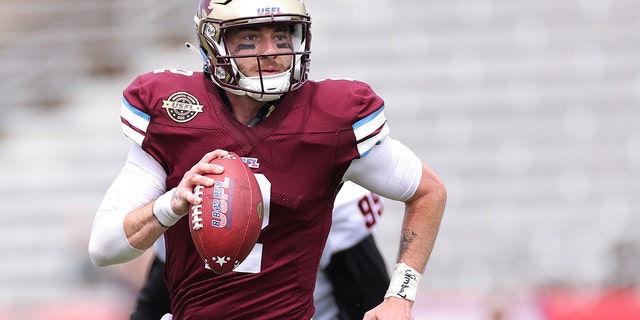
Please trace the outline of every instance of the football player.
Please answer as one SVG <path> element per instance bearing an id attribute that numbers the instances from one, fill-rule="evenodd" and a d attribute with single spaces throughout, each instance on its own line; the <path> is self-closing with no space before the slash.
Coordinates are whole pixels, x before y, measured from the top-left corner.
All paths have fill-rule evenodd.
<path id="1" fill-rule="evenodd" d="M 365 312 L 381 303 L 389 283 L 389 278 L 384 261 L 375 243 L 372 233 L 374 228 L 380 220 L 383 208 L 381 197 L 353 183 L 346 182 L 340 189 L 335 201 L 333 213 L 333 222 L 321 261 L 314 292 L 314 303 L 316 310 L 313 320 L 358 320 L 363 318 Z M 162 278 L 162 268 L 164 264 L 164 240 L 162 236 L 155 244 L 156 255 L 150 267 L 145 284 L 140 291 L 130 320 L 157 320 L 170 311 L 169 294 Z"/>
<path id="2" fill-rule="evenodd" d="M 446 201 L 446 190 L 439 177 L 407 147 L 390 137 L 383 100 L 365 83 L 353 80 L 310 81 L 306 78 L 310 62 L 311 20 L 302 0 L 202 0 L 196 14 L 199 47 L 205 60 L 206 71 L 159 70 L 138 76 L 124 91 L 120 116 L 123 131 L 134 143 L 123 168 L 107 191 L 95 217 L 89 242 L 89 254 L 95 265 L 104 266 L 129 261 L 139 256 L 163 234 L 166 246 L 166 258 L 163 274 L 171 299 L 171 310 L 175 319 L 309 319 L 314 315 L 313 290 L 323 250 L 331 225 L 332 209 L 339 184 L 350 180 L 384 197 L 404 202 L 406 207 L 400 235 L 400 246 L 394 271 L 383 302 L 365 314 L 364 319 L 413 319 L 412 309 L 420 279 L 435 243 Z M 192 191 L 196 185 L 212 186 L 214 180 L 206 175 L 223 173 L 224 167 L 209 163 L 213 159 L 226 156 L 232 150 L 250 163 L 263 191 L 270 194 L 265 207 L 266 224 L 252 253 L 235 271 L 218 276 L 206 268 L 192 243 L 186 216 L 189 207 L 203 201 Z"/>

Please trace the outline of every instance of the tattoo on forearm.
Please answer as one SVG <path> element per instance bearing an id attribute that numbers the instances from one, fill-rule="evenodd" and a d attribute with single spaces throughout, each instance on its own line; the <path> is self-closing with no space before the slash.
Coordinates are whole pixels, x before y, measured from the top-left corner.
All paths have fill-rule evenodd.
<path id="1" fill-rule="evenodd" d="M 417 235 L 416 233 L 410 230 L 404 230 L 401 240 L 400 245 L 400 253 L 399 251 L 400 256 L 404 255 L 408 249 L 409 245 L 413 242 Z"/>

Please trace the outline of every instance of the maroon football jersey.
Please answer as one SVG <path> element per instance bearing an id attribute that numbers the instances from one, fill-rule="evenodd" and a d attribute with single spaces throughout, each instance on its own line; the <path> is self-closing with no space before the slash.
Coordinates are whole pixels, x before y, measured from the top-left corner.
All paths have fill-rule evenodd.
<path id="1" fill-rule="evenodd" d="M 269 116 L 253 127 L 247 127 L 237 121 L 223 101 L 220 90 L 201 73 L 175 70 L 160 70 L 137 77 L 124 92 L 121 117 L 123 131 L 161 164 L 167 172 L 167 189 L 177 186 L 183 175 L 209 151 L 220 149 L 237 152 L 260 178 L 268 213 L 258 243 L 249 258 L 254 264 L 224 275 L 217 275 L 205 267 L 192 242 L 187 219 L 182 219 L 165 233 L 167 253 L 164 273 L 171 297 L 174 319 L 310 319 L 314 313 L 313 292 L 319 261 L 331 224 L 331 215 L 336 189 L 351 161 L 364 155 L 387 133 L 383 102 L 365 83 L 349 80 L 309 81 L 299 89 L 283 96 Z"/>

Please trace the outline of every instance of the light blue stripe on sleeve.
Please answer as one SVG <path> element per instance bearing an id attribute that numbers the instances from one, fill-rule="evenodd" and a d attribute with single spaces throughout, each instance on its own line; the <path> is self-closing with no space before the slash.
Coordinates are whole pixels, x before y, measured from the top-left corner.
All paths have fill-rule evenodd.
<path id="1" fill-rule="evenodd" d="M 386 118 L 384 114 L 384 106 L 368 116 L 354 123 L 352 127 L 357 140 L 359 141 L 370 135 L 379 129 L 386 122 Z"/>
<path id="2" fill-rule="evenodd" d="M 143 119 L 148 122 L 150 121 L 150 116 L 146 114 L 138 109 L 134 107 L 128 102 L 124 96 L 122 96 L 122 101 L 124 106 L 137 116 Z"/>

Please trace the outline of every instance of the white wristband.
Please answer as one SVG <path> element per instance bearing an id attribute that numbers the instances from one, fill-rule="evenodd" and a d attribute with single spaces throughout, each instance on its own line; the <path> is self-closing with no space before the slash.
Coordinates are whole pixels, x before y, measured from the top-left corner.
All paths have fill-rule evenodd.
<path id="1" fill-rule="evenodd" d="M 415 299 L 420 279 L 422 275 L 411 267 L 403 263 L 398 263 L 395 267 L 385 298 L 392 297 L 400 298 L 415 301 Z"/>
<path id="2" fill-rule="evenodd" d="M 166 228 L 172 226 L 183 216 L 176 213 L 172 210 L 171 203 L 172 198 L 175 192 L 175 188 L 163 194 L 157 198 L 152 208 L 152 212 L 155 217 L 158 221 L 160 225 Z"/>

